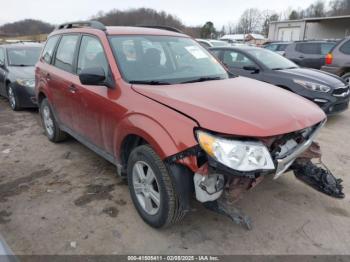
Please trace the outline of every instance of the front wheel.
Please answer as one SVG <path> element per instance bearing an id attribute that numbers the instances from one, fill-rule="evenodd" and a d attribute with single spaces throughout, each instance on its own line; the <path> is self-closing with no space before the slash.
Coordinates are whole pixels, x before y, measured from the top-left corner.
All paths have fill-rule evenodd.
<path id="1" fill-rule="evenodd" d="M 349 73 L 345 73 L 342 77 L 349 85 L 350 83 L 350 71 Z"/>
<path id="2" fill-rule="evenodd" d="M 175 187 L 168 170 L 160 158 L 149 145 L 143 145 L 134 149 L 129 157 L 127 171 L 129 188 L 132 200 L 139 214 L 146 223 L 153 227 L 157 228 L 166 227 L 182 219 L 185 213 L 180 209 L 178 198 Z"/>
<path id="3" fill-rule="evenodd" d="M 7 90 L 9 104 L 11 108 L 13 111 L 17 111 L 21 109 L 16 93 L 13 87 L 9 83 Z"/>

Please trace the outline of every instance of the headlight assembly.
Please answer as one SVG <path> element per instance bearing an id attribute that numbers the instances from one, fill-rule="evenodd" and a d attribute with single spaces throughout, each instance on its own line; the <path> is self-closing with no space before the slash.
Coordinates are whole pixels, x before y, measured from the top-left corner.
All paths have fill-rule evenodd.
<path id="1" fill-rule="evenodd" d="M 294 79 L 293 81 L 297 84 L 298 84 L 312 91 L 325 92 L 325 93 L 330 91 L 331 88 L 328 86 L 312 82 L 310 82 L 302 80 Z"/>
<path id="2" fill-rule="evenodd" d="M 275 168 L 273 161 L 269 152 L 265 145 L 260 142 L 256 141 L 243 141 L 237 140 L 218 137 L 203 131 L 197 129 L 196 133 L 197 139 L 202 149 L 210 156 L 219 162 L 230 168 L 240 171 L 269 170 L 274 170 Z"/>
<path id="3" fill-rule="evenodd" d="M 28 87 L 33 88 L 35 87 L 35 80 L 33 79 L 17 79 L 16 81 L 19 85 Z"/>

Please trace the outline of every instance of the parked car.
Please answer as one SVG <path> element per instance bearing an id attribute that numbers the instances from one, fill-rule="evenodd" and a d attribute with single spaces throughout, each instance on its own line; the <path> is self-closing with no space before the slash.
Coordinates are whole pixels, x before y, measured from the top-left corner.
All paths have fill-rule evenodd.
<path id="1" fill-rule="evenodd" d="M 207 48 L 213 47 L 230 46 L 227 42 L 219 40 L 209 39 L 196 39 L 196 41 L 204 47 Z"/>
<path id="2" fill-rule="evenodd" d="M 197 199 L 212 210 L 226 214 L 234 220 L 249 225 L 249 220 L 231 208 L 227 196 L 237 189 L 242 192 L 256 185 L 266 174 L 274 173 L 276 178 L 283 174 L 294 162 L 298 178 L 309 177 L 309 184 L 320 184 L 317 189 L 337 197 L 343 197 L 339 181 L 325 170 L 314 167 L 316 171 L 304 172 L 303 168 L 313 164 L 308 159 L 313 157 L 300 154 L 306 153 L 307 148 L 315 146 L 313 140 L 325 121 L 326 116 L 317 106 L 301 97 L 263 82 L 241 77 L 230 79 L 224 67 L 204 48 L 191 38 L 183 34 L 165 30 L 137 27 L 105 27 L 102 23 L 92 21 L 60 25 L 48 38 L 36 68 L 36 93 L 44 129 L 49 141 L 60 142 L 69 134 L 104 158 L 117 166 L 118 175 L 127 176 L 132 201 L 143 220 L 153 227 L 164 227 L 181 220 L 190 209 L 190 200 L 194 190 Z M 297 159 L 302 156 L 303 162 Z"/>
<path id="3" fill-rule="evenodd" d="M 325 62 L 327 64 L 321 67 L 322 70 L 340 76 L 349 84 L 350 84 L 350 37 L 347 37 L 341 41 L 335 46 L 333 48 L 326 56 Z"/>
<path id="4" fill-rule="evenodd" d="M 234 74 L 251 78 L 272 84 L 293 92 L 306 98 L 316 103 L 323 109 L 326 114 L 334 114 L 348 109 L 350 93 L 349 87 L 345 81 L 338 77 L 315 69 L 301 68 L 291 61 L 269 50 L 253 47 L 232 47 L 230 48 L 211 48 L 210 51 Z"/>
<path id="5" fill-rule="evenodd" d="M 337 42 L 328 40 L 321 41 L 297 41 L 293 43 L 289 44 L 285 50 L 285 57 L 291 60 L 297 64 L 302 67 L 306 67 L 310 68 L 319 69 L 325 64 L 325 58 L 327 53 L 334 47 Z"/>
<path id="6" fill-rule="evenodd" d="M 8 98 L 10 106 L 13 110 L 18 110 L 22 108 L 30 108 L 37 107 L 34 90 L 35 85 L 34 80 L 34 70 L 36 62 L 38 61 L 42 45 L 35 43 L 18 43 L 16 44 L 10 44 L 0 45 L 0 95 Z"/>
<path id="7" fill-rule="evenodd" d="M 273 51 L 281 55 L 285 55 L 285 51 L 288 45 L 292 43 L 293 42 L 272 42 L 263 46 L 263 48 L 265 48 L 269 50 Z"/>

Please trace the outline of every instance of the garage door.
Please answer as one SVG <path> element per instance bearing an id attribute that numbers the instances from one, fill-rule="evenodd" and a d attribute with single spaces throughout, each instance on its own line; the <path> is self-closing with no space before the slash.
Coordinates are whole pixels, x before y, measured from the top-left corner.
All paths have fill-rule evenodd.
<path id="1" fill-rule="evenodd" d="M 278 31 L 278 40 L 281 41 L 295 41 L 300 40 L 300 27 L 290 27 L 286 28 L 279 28 Z"/>

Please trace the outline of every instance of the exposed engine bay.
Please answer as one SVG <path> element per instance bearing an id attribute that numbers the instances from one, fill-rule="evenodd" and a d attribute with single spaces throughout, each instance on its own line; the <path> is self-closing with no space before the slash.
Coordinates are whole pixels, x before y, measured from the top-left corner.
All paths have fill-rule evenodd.
<path id="1" fill-rule="evenodd" d="M 227 216 L 234 222 L 243 226 L 248 229 L 252 228 L 252 220 L 234 205 L 242 196 L 246 192 L 250 190 L 260 183 L 266 175 L 274 173 L 274 179 L 278 178 L 284 173 L 288 171 L 293 171 L 296 178 L 320 192 L 336 198 L 344 198 L 343 188 L 341 184 L 342 180 L 335 178 L 328 168 L 321 162 L 321 151 L 319 145 L 313 140 L 324 123 L 320 123 L 312 127 L 289 134 L 264 139 L 263 142 L 269 150 L 274 162 L 276 169 L 272 171 L 261 170 L 249 172 L 243 172 L 231 169 L 206 154 L 206 161 L 203 161 L 203 152 L 197 155 L 202 157 L 202 164 L 198 170 L 194 173 L 194 185 L 196 198 L 211 210 Z"/>

